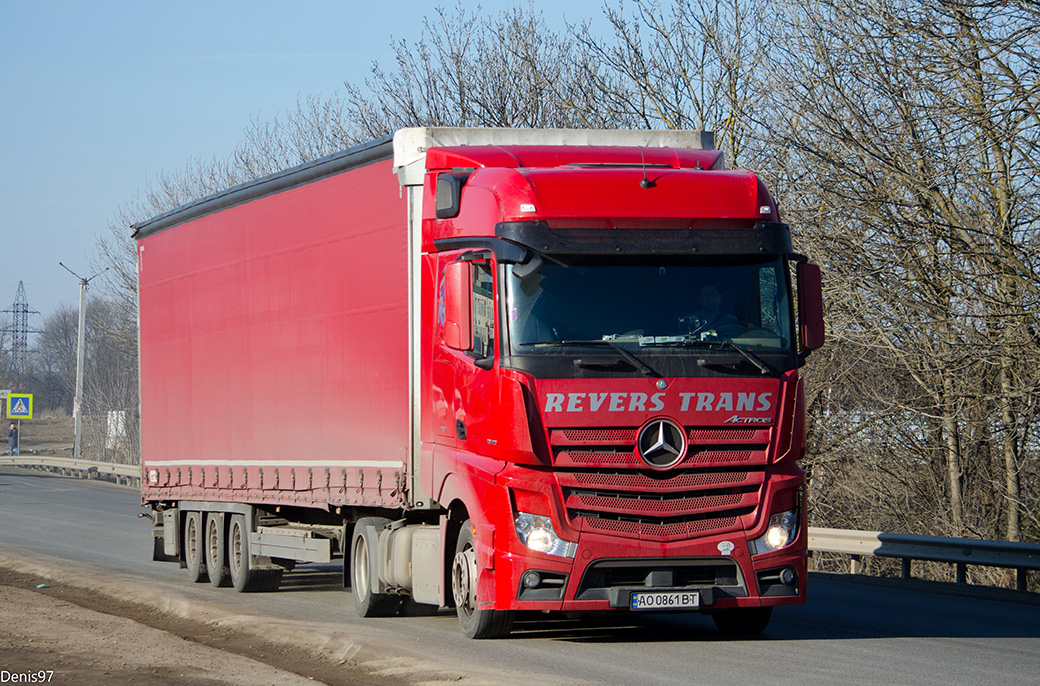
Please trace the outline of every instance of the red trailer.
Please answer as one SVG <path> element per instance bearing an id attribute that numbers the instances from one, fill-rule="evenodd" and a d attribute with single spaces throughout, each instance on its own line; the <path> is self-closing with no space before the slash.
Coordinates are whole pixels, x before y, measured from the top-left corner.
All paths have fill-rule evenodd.
<path id="1" fill-rule="evenodd" d="M 404 601 L 456 609 L 465 634 L 478 639 L 508 634 L 517 611 L 708 612 L 724 632 L 764 630 L 773 606 L 804 603 L 806 571 L 804 474 L 797 464 L 805 449 L 804 395 L 798 369 L 823 340 L 820 270 L 796 253 L 772 198 L 753 172 L 724 170 L 721 156 L 695 132 L 466 129 L 411 129 L 203 199 L 138 225 L 143 502 L 154 510 L 155 559 L 181 562 L 193 579 L 247 591 L 273 590 L 297 563 L 341 560 L 356 608 L 364 616 L 393 615 Z"/>

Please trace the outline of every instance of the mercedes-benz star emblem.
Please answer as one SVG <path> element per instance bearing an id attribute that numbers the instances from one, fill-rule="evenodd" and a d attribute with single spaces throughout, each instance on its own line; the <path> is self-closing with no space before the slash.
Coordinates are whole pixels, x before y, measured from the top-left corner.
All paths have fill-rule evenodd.
<path id="1" fill-rule="evenodd" d="M 661 469 L 671 467 L 681 461 L 685 455 L 687 446 L 685 432 L 672 421 L 665 419 L 655 419 L 646 424 L 640 431 L 637 438 L 637 453 L 644 462 L 655 469 Z"/>

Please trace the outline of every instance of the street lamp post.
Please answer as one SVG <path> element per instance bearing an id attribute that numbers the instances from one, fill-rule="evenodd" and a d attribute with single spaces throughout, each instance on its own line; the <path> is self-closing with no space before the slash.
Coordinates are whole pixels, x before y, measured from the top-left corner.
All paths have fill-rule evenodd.
<path id="1" fill-rule="evenodd" d="M 88 278 L 81 277 L 59 261 L 59 264 L 80 281 L 80 292 L 78 326 L 76 383 L 73 410 L 73 415 L 75 428 L 74 449 L 74 458 L 78 460 L 81 456 L 83 379 L 85 351 L 85 310 L 87 286 L 89 282 L 108 269 L 107 268 Z"/>

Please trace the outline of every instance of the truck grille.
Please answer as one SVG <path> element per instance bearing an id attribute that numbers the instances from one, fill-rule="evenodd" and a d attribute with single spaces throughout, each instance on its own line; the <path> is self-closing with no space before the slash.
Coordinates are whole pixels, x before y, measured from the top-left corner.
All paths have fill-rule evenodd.
<path id="1" fill-rule="evenodd" d="M 742 515 L 754 512 L 760 499 L 769 442 L 769 428 L 695 428 L 686 428 L 688 447 L 684 460 L 668 470 L 652 471 L 635 452 L 637 429 L 559 429 L 550 431 L 550 443 L 567 514 L 572 526 L 583 530 L 641 539 L 668 540 L 691 538 L 738 529 Z"/>

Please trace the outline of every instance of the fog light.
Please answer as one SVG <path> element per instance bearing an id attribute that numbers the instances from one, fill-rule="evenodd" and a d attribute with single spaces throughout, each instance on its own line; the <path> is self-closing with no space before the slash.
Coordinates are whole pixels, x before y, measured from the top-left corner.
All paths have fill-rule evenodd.
<path id="1" fill-rule="evenodd" d="M 788 567 L 782 570 L 780 574 L 780 579 L 781 583 L 788 586 L 793 586 L 797 578 L 795 572 L 792 568 Z"/>
<path id="2" fill-rule="evenodd" d="M 523 586 L 529 589 L 537 588 L 541 583 L 541 577 L 539 573 L 534 571 L 528 571 L 523 574 L 522 579 Z"/>
<path id="3" fill-rule="evenodd" d="M 520 541 L 531 550 L 547 554 L 573 558 L 576 552 L 577 544 L 560 538 L 555 531 L 551 519 L 546 516 L 533 515 L 526 513 L 518 513 L 514 519 L 515 530 Z"/>
<path id="4" fill-rule="evenodd" d="M 796 510 L 773 514 L 770 518 L 765 534 L 752 542 L 753 554 L 768 552 L 782 548 L 790 544 L 797 535 L 798 519 Z"/>

